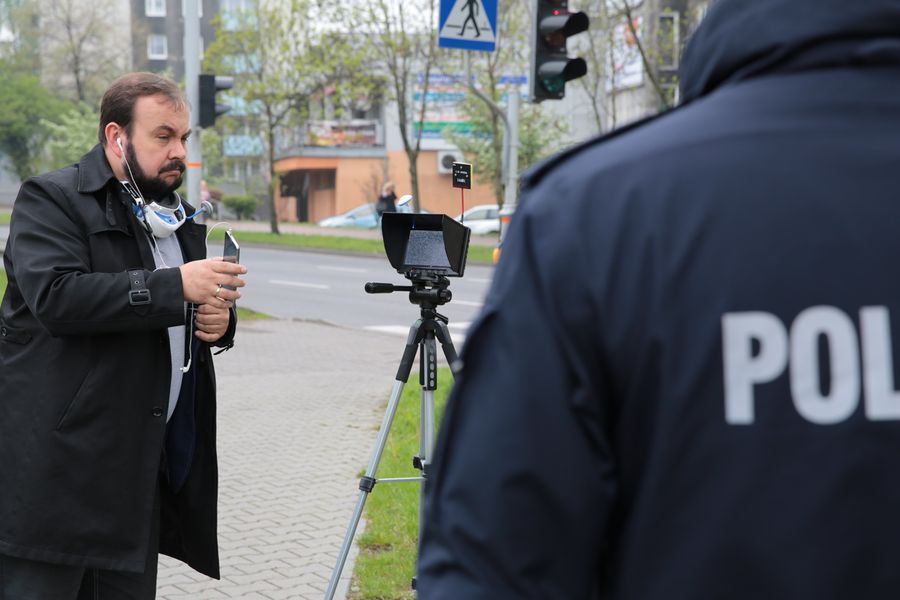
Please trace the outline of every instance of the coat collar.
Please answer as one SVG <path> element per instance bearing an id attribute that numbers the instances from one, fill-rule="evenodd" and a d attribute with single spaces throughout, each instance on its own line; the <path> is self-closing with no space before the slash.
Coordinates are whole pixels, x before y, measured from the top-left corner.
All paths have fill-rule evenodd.
<path id="1" fill-rule="evenodd" d="M 78 177 L 77 192 L 89 194 L 96 192 L 106 186 L 111 180 L 115 182 L 115 177 L 111 168 L 106 158 L 104 149 L 101 144 L 97 144 L 94 148 L 82 157 L 78 166 Z"/>
<path id="2" fill-rule="evenodd" d="M 82 157 L 78 166 L 78 193 L 92 194 L 104 188 L 111 182 L 117 181 L 107 160 L 103 146 L 99 144 Z M 206 257 L 205 240 L 206 227 L 189 220 L 176 231 L 186 262 L 202 259 Z M 106 217 L 110 225 L 117 225 L 116 213 L 112 203 L 119 202 L 130 209 L 130 202 L 115 185 L 107 188 L 106 201 Z M 132 235 L 138 237 L 145 235 L 143 228 L 130 210 L 126 210 L 125 217 Z M 151 270 L 154 263 L 152 255 L 147 244 L 140 244 L 143 261 Z M 193 214 L 194 208 L 184 202 L 187 214 Z"/>

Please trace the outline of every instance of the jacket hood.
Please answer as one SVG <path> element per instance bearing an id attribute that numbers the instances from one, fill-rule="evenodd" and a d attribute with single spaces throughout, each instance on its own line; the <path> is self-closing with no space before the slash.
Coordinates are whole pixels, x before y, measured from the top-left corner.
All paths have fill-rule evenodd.
<path id="1" fill-rule="evenodd" d="M 719 86 L 749 78 L 762 73 L 867 65 L 900 65 L 900 0 L 718 0 L 710 8 L 706 17 L 691 39 L 685 51 L 680 72 L 681 99 L 688 102 L 710 92 Z"/>

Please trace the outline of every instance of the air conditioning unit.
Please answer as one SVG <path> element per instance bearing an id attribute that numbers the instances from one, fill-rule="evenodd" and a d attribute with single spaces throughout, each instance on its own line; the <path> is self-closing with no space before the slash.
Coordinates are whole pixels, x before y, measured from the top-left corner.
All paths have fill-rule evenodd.
<path id="1" fill-rule="evenodd" d="M 464 157 L 461 152 L 457 151 L 442 150 L 437 152 L 437 171 L 441 174 L 452 174 L 452 166 L 454 162 L 464 162 Z"/>

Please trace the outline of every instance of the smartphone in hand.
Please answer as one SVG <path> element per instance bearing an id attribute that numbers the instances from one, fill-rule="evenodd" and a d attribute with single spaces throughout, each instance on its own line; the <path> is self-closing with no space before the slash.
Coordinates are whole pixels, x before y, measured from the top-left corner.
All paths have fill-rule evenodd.
<path id="1" fill-rule="evenodd" d="M 223 258 L 226 262 L 239 263 L 240 261 L 240 247 L 233 235 L 232 230 L 228 229 L 225 234 L 223 253 Z M 233 286 L 224 285 L 223 288 L 234 290 L 237 289 Z"/>

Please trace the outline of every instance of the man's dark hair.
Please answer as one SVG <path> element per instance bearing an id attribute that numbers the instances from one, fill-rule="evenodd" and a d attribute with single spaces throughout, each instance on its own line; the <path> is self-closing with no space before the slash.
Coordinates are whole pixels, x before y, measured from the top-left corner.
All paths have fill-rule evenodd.
<path id="1" fill-rule="evenodd" d="M 137 72 L 124 75 L 113 82 L 104 94 L 101 101 L 98 137 L 101 144 L 106 146 L 105 127 L 110 123 L 116 123 L 124 128 L 127 134 L 131 134 L 134 106 L 139 98 L 147 96 L 162 96 L 172 102 L 175 107 L 181 109 L 187 107 L 187 103 L 184 93 L 175 82 L 153 73 L 145 72 Z"/>

